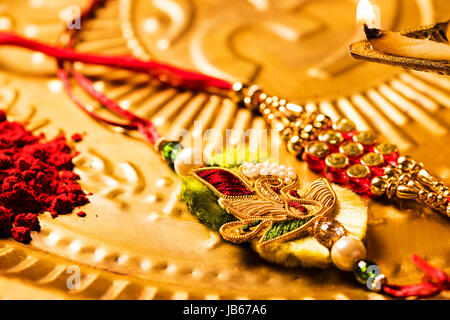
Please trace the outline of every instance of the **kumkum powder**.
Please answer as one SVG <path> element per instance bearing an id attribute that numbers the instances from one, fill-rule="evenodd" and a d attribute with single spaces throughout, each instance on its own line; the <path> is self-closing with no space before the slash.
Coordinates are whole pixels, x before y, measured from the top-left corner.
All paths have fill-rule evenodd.
<path id="1" fill-rule="evenodd" d="M 44 134 L 36 135 L 26 129 L 22 124 L 17 122 L 7 121 L 5 112 L 0 109 L 0 237 L 11 237 L 17 241 L 27 243 L 31 241 L 31 231 L 40 231 L 38 215 L 44 212 L 49 212 L 53 218 L 61 214 L 69 214 L 77 207 L 87 204 L 89 201 L 86 194 L 77 181 L 81 178 L 73 172 L 74 165 L 72 161 L 78 153 L 70 148 L 64 135 L 46 142 Z"/>

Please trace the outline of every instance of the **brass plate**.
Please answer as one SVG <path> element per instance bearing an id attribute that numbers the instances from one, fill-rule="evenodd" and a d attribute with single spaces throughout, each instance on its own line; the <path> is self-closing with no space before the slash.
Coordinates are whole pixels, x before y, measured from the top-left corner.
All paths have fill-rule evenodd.
<path id="1" fill-rule="evenodd" d="M 0 48 L 0 104 L 14 119 L 30 122 L 29 127 L 50 137 L 60 133 L 88 132 L 78 147 L 82 154 L 75 161 L 85 189 L 95 194 L 86 208 L 87 217 L 83 219 L 71 214 L 52 220 L 48 214 L 42 214 L 42 232 L 34 233 L 31 245 L 23 245 L 10 240 L 0 240 L 0 298 L 91 299 L 268 299 L 383 299 L 381 295 L 368 292 L 354 281 L 352 274 L 340 272 L 334 268 L 325 270 L 289 269 L 267 264 L 247 247 L 228 244 L 196 221 L 176 198 L 181 181 L 160 160 L 150 147 L 136 136 L 118 132 L 98 124 L 78 110 L 65 95 L 54 73 L 54 61 L 39 54 L 11 48 Z M 234 80 L 254 80 L 268 91 L 304 104 L 311 109 L 318 108 L 335 119 L 345 116 L 354 121 L 360 129 L 372 129 L 398 145 L 399 149 L 422 161 L 450 185 L 449 149 L 450 99 L 450 78 L 437 75 L 413 72 L 354 60 L 348 55 L 348 45 L 361 37 L 354 24 L 356 1 L 317 0 L 313 1 L 257 1 L 111 0 L 85 28 L 79 50 L 150 57 Z M 170 134 L 186 128 L 195 135 L 194 120 L 203 120 L 201 128 L 238 129 L 265 128 L 263 120 L 219 97 L 159 87 L 144 77 L 98 67 L 77 65 L 111 97 L 141 114 L 152 118 L 163 133 Z M 369 202 L 368 258 L 376 261 L 393 283 L 420 282 L 421 274 L 409 260 L 414 251 L 449 273 L 450 233 L 447 219 L 407 203 L 390 204 Z M 73 3 L 84 5 L 88 1 L 60 0 L 36 1 L 8 0 L 0 3 L 0 27 L 53 43 L 61 30 L 60 11 Z M 431 23 L 448 17 L 450 6 L 447 0 L 425 1 L 379 0 L 378 4 L 382 12 L 385 29 L 397 30 Z M 306 180 L 315 176 L 283 150 L 280 155 L 285 163 L 295 166 Z M 67 282 L 73 274 L 73 266 L 80 267 L 81 283 L 77 289 L 68 289 Z M 448 292 L 436 297 L 448 300 Z M 235 141 L 241 136 L 236 130 Z"/>

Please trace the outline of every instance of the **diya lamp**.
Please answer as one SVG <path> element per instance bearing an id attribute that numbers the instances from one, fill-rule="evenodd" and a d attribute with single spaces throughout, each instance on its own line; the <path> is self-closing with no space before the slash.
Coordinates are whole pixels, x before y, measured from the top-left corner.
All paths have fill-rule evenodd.
<path id="1" fill-rule="evenodd" d="M 357 22 L 362 25 L 366 39 L 352 44 L 349 49 L 350 53 L 354 58 L 369 61 L 375 62 L 412 69 L 450 75 L 450 45 L 449 41 L 450 33 L 449 20 L 428 26 L 424 26 L 413 29 L 396 32 L 381 29 L 376 25 L 377 17 L 374 8 L 368 0 L 360 0 L 357 10 Z"/>

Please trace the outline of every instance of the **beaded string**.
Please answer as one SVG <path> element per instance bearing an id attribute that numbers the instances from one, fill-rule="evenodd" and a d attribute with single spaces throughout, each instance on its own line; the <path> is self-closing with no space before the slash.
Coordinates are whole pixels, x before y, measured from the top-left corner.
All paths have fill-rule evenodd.
<path id="1" fill-rule="evenodd" d="M 281 123 L 293 115 L 288 112 L 289 107 L 287 103 L 266 95 L 257 87 L 245 87 L 238 83 L 233 86 L 231 83 L 193 71 L 185 70 L 154 61 L 144 61 L 128 56 L 108 56 L 91 53 L 80 53 L 74 50 L 76 31 L 66 30 L 69 38 L 65 47 L 52 46 L 7 32 L 0 33 L 0 45 L 12 45 L 40 52 L 57 59 L 57 74 L 71 100 L 83 111 L 98 121 L 128 130 L 137 130 L 162 153 L 164 159 L 173 165 L 182 147 L 179 142 L 162 140 L 152 122 L 124 109 L 116 102 L 95 89 L 91 81 L 73 69 L 72 62 L 79 62 L 100 65 L 148 74 L 165 84 L 185 89 L 232 93 L 246 106 L 252 108 L 258 106 L 266 120 L 274 121 L 271 111 L 267 106 L 276 107 L 278 112 L 285 112 L 285 118 L 281 118 Z M 370 282 L 369 290 L 385 293 L 398 298 L 413 297 L 426 297 L 450 289 L 450 278 L 441 270 L 430 265 L 414 254 L 412 260 L 426 275 L 419 284 L 407 285 L 394 285 L 386 283 L 386 277 L 382 274 L 375 274 L 371 268 L 375 263 L 364 259 L 357 261 L 353 268 L 356 279 L 363 284 Z M 358 152 L 358 147 L 343 149 L 344 145 L 340 146 L 341 155 L 323 160 L 324 156 L 331 155 L 329 148 L 340 144 L 335 142 L 341 138 L 330 132 L 322 138 L 319 137 L 319 144 L 309 144 L 303 156 L 312 170 L 320 171 L 328 165 L 328 178 L 335 182 L 344 177 L 342 169 Z M 312 119 L 296 106 L 291 104 L 291 108 L 308 123 L 302 127 L 304 134 L 296 139 L 289 135 L 288 148 L 292 153 L 303 152 L 298 147 L 300 139 L 312 139 L 310 133 L 330 125 L 329 118 L 323 115 L 315 115 Z M 102 117 L 82 104 L 74 94 L 71 87 L 70 76 L 91 96 L 111 111 L 128 120 L 128 123 L 117 122 Z M 92 0 L 79 17 L 82 23 L 95 12 L 96 8 L 104 4 L 107 0 Z M 368 187 L 359 183 L 362 174 L 368 168 L 356 163 L 352 182 L 366 192 Z M 354 126 L 340 122 L 342 137 L 354 131 Z M 398 156 L 391 147 L 387 157 L 396 165 Z M 377 157 L 373 156 L 367 161 L 373 161 Z M 375 171 L 380 165 L 373 164 Z M 450 202 L 449 196 L 444 204 Z"/>

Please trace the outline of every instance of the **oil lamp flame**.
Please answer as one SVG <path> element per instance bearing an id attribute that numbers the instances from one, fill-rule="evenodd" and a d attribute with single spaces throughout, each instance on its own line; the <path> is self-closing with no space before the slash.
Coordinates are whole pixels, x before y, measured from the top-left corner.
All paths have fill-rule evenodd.
<path id="1" fill-rule="evenodd" d="M 375 27 L 377 23 L 377 17 L 373 7 L 369 1 L 370 0 L 360 0 L 357 7 L 356 19 L 359 24 L 364 24 L 368 26 L 369 27 Z"/>

